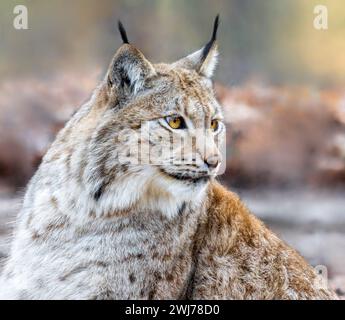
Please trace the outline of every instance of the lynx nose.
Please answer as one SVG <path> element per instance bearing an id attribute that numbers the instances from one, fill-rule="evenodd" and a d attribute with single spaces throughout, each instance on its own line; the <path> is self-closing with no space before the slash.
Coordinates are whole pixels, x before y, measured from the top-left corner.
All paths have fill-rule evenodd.
<path id="1" fill-rule="evenodd" d="M 207 157 L 204 161 L 207 166 L 211 169 L 213 169 L 217 167 L 220 161 L 219 158 L 219 156 L 215 155 Z"/>

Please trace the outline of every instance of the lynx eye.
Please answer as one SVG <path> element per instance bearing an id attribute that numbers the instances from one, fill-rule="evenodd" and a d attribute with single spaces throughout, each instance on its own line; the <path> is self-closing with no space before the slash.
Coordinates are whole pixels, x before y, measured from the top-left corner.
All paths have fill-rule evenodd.
<path id="1" fill-rule="evenodd" d="M 165 119 L 169 126 L 174 129 L 184 129 L 185 127 L 185 123 L 183 118 L 179 116 L 174 116 L 170 117 L 166 117 Z"/>
<path id="2" fill-rule="evenodd" d="M 219 126 L 219 121 L 217 120 L 213 120 L 212 119 L 211 124 L 210 126 L 212 131 L 216 132 L 218 130 Z"/>

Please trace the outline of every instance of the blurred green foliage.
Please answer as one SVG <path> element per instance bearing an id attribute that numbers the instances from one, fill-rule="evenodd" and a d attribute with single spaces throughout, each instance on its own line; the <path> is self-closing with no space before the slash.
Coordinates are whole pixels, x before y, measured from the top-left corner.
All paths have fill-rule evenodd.
<path id="1" fill-rule="evenodd" d="M 116 20 L 121 18 L 127 28 L 130 40 L 135 44 L 154 62 L 172 61 L 202 46 L 209 38 L 214 17 L 219 12 L 221 16 L 221 25 L 219 37 L 221 67 L 217 72 L 218 79 L 229 85 L 243 82 L 255 78 L 271 83 L 307 83 L 319 85 L 345 84 L 345 8 L 343 0 L 323 0 L 322 4 L 328 6 L 329 20 L 329 30 L 319 31 L 313 28 L 314 8 L 320 2 L 313 0 L 218 0 L 214 1 L 198 0 L 179 1 L 169 0 L 97 0 L 48 0 L 1 0 L 0 5 L 0 71 L 3 76 L 19 77 L 25 74 L 41 75 L 46 76 L 67 68 L 88 70 L 95 67 L 105 68 L 114 52 L 121 44 L 116 28 Z M 16 4 L 26 4 L 29 11 L 29 30 L 16 31 L 12 25 L 14 16 L 13 9 Z"/>

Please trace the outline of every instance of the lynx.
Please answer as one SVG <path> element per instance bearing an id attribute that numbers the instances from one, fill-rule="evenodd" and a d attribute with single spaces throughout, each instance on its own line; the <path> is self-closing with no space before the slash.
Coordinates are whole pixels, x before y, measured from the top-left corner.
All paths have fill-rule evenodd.
<path id="1" fill-rule="evenodd" d="M 337 297 L 299 254 L 280 240 L 249 212 L 238 197 L 215 181 L 222 158 L 217 140 L 222 141 L 225 133 L 221 108 L 216 99 L 211 79 L 217 60 L 217 16 L 211 40 L 201 49 L 171 64 L 152 64 L 129 41 L 121 22 L 119 27 L 123 43 L 114 56 L 104 79 L 96 89 L 89 101 L 79 109 L 57 136 L 28 186 L 21 211 L 18 216 L 10 256 L 6 262 L 0 283 L 0 297 L 7 299 L 332 299 Z M 171 147 L 171 141 L 188 140 L 192 142 Z M 169 146 L 168 152 L 162 152 L 162 146 Z M 134 161 L 135 155 L 140 155 L 140 161 Z M 136 134 L 141 131 L 139 144 Z M 201 135 L 202 147 L 197 141 Z"/>

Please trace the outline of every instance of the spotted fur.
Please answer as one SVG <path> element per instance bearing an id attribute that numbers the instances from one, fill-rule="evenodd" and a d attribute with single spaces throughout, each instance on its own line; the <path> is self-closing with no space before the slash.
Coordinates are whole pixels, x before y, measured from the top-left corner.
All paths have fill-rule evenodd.
<path id="1" fill-rule="evenodd" d="M 224 137 L 221 109 L 214 95 L 211 78 L 216 63 L 217 49 L 215 33 L 206 47 L 172 64 L 152 64 L 130 43 L 121 25 L 124 43 L 116 53 L 105 77 L 86 104 L 81 107 L 58 135 L 28 186 L 22 209 L 18 217 L 10 256 L 5 266 L 0 282 L 0 298 L 11 299 L 213 299 L 219 298 L 236 299 L 310 299 L 335 298 L 334 294 L 318 282 L 316 273 L 295 251 L 287 246 L 251 215 L 237 197 L 215 182 L 216 168 L 207 165 L 209 158 L 220 160 L 220 152 L 215 141 Z M 186 129 L 174 130 L 165 122 L 165 117 L 178 114 L 185 119 Z M 161 152 L 161 147 L 168 145 L 175 139 L 192 141 L 166 154 Z M 217 132 L 212 132 L 209 127 L 211 120 L 216 118 L 221 122 Z M 202 131 L 203 148 L 196 141 Z M 136 134 L 139 130 L 142 134 L 139 148 Z M 159 164 L 146 161 L 152 156 Z M 134 162 L 136 154 L 140 153 L 140 161 Z"/>

